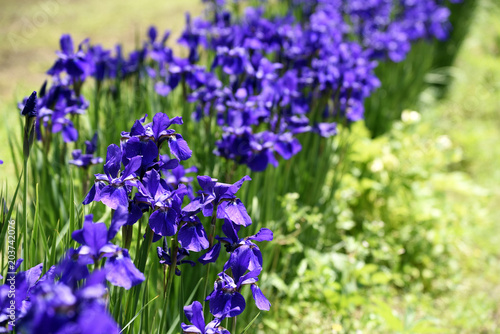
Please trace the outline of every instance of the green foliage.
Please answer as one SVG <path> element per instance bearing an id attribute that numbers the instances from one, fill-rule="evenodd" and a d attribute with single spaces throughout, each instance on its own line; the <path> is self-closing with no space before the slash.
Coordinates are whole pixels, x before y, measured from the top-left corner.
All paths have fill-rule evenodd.
<path id="1" fill-rule="evenodd" d="M 446 135 L 435 135 L 429 125 L 420 122 L 420 113 L 406 111 L 390 132 L 373 140 L 362 123 L 356 124 L 350 129 L 348 158 L 342 161 L 329 176 L 325 188 L 331 187 L 335 173 L 344 170 L 341 180 L 336 186 L 335 198 L 322 209 L 301 205 L 298 193 L 287 194 L 282 201 L 286 217 L 277 232 L 280 256 L 276 257 L 280 269 L 262 279 L 275 290 L 277 307 L 272 310 L 273 319 L 266 317 L 263 321 L 264 331 L 316 333 L 324 331 L 347 333 L 359 328 L 368 332 L 421 333 L 444 332 L 437 321 L 410 310 L 399 316 L 393 314 L 392 306 L 383 300 L 392 298 L 396 295 L 409 296 L 427 295 L 437 297 L 448 291 L 458 282 L 462 274 L 459 263 L 460 241 L 464 228 L 483 219 L 485 212 L 481 209 L 488 197 L 487 191 L 473 182 L 467 175 L 454 169 L 463 159 L 462 151 Z"/>

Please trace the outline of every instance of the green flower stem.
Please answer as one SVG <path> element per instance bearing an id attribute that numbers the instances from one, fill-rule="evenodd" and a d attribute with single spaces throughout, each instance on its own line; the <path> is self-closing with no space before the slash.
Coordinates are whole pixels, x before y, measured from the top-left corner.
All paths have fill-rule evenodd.
<path id="1" fill-rule="evenodd" d="M 171 250 L 170 254 L 171 258 L 171 265 L 168 266 L 167 275 L 167 283 L 166 290 L 164 293 L 164 306 L 163 310 L 164 314 L 168 313 L 170 304 L 170 296 L 172 289 L 173 282 L 175 277 L 175 271 L 177 262 L 178 242 L 177 233 L 171 240 Z M 165 316 L 162 322 L 162 326 L 168 327 L 167 325 L 168 317 Z"/>
<path id="2" fill-rule="evenodd" d="M 126 225 L 122 227 L 122 235 L 124 248 L 128 250 L 130 247 L 133 235 L 133 226 L 131 225 Z"/>
<path id="3" fill-rule="evenodd" d="M 26 260 L 23 263 L 24 270 L 27 270 L 30 263 L 27 250 L 25 253 L 24 251 L 28 246 L 29 244 L 27 240 L 28 236 L 28 206 L 27 202 L 28 190 L 28 157 L 24 157 L 23 189 L 23 204 L 24 222 L 24 226 L 22 234 L 24 245 L 24 247 L 21 247 L 21 256 Z"/>
<path id="4" fill-rule="evenodd" d="M 232 331 L 230 332 L 235 333 L 236 333 L 237 317 L 238 316 L 236 316 L 232 318 Z"/>

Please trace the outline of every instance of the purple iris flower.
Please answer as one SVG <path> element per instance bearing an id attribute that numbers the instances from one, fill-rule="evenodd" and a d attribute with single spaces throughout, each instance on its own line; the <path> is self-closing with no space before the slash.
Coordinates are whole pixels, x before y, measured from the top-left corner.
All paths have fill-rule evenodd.
<path id="1" fill-rule="evenodd" d="M 9 296 L 10 286 L 11 282 L 15 282 L 15 321 L 20 320 L 24 318 L 31 304 L 30 300 L 34 290 L 41 275 L 42 274 L 43 264 L 39 264 L 23 272 L 20 272 L 14 275 L 10 274 L 6 276 L 6 284 L 0 286 L 0 328 L 4 329 L 4 331 L 0 330 L 0 333 L 7 332 L 5 329 L 13 330 L 13 327 L 8 323 L 12 320 L 10 316 L 12 308 L 11 303 L 12 298 Z M 8 271 L 16 272 L 23 260 L 19 259 L 16 263 L 15 268 Z"/>
<path id="2" fill-rule="evenodd" d="M 297 138 L 293 137 L 292 133 L 289 132 L 278 135 L 275 147 L 275 151 L 282 156 L 286 161 L 302 150 L 302 146 Z"/>
<path id="3" fill-rule="evenodd" d="M 253 152 L 253 154 L 247 163 L 248 167 L 253 171 L 264 171 L 269 163 L 275 167 L 279 166 L 274 154 L 274 148 L 276 141 L 276 135 L 269 131 L 265 131 L 254 134 L 253 139 L 250 143 L 250 146 Z"/>
<path id="4" fill-rule="evenodd" d="M 185 169 L 182 165 L 178 165 L 170 170 L 168 169 L 162 169 L 163 174 L 165 182 L 172 188 L 170 189 L 176 189 L 179 185 L 184 184 L 187 188 L 187 194 L 190 200 L 194 199 L 193 191 L 194 192 L 192 185 L 193 177 L 185 175 L 191 173 L 198 173 L 198 168 L 194 166 Z M 173 161 L 177 161 L 175 158 Z"/>
<path id="5" fill-rule="evenodd" d="M 158 32 L 154 26 L 151 26 L 148 30 L 148 40 L 146 46 L 148 56 L 153 60 L 159 64 L 168 63 L 172 61 L 173 54 L 172 50 L 165 45 L 167 41 L 170 36 L 170 31 L 165 31 L 163 36 L 161 40 L 157 41 Z"/>
<path id="6" fill-rule="evenodd" d="M 205 249 L 209 248 L 209 242 L 203 225 L 198 217 L 193 215 L 182 219 L 183 224 L 179 231 L 178 238 L 180 244 L 184 248 L 190 251 L 198 252 Z"/>
<path id="7" fill-rule="evenodd" d="M 219 241 L 225 244 L 226 249 L 230 254 L 230 258 L 224 266 L 225 271 L 231 268 L 234 278 L 237 280 L 245 274 L 247 270 L 252 271 L 262 271 L 262 254 L 258 246 L 252 241 L 269 241 L 273 240 L 273 235 L 272 231 L 266 228 L 262 228 L 255 235 L 239 239 L 238 234 L 240 227 L 234 224 L 230 221 L 226 219 L 222 227 L 222 230 L 227 237 L 216 237 Z"/>
<path id="8" fill-rule="evenodd" d="M 102 163 L 103 159 L 100 157 L 93 157 L 97 147 L 97 133 L 95 133 L 91 141 L 85 141 L 86 149 L 85 154 L 82 153 L 82 150 L 78 149 L 74 150 L 72 154 L 73 159 L 69 161 L 69 163 L 85 169 L 88 169 L 90 166 Z"/>
<path id="9" fill-rule="evenodd" d="M 178 248 L 177 254 L 175 272 L 176 275 L 179 276 L 181 275 L 181 271 L 177 266 L 184 264 L 188 264 L 195 267 L 195 262 L 188 260 L 183 260 L 190 254 L 188 250 L 183 248 Z M 172 249 L 168 248 L 164 239 L 163 247 L 157 247 L 157 254 L 161 264 L 172 266 L 171 250 Z"/>
<path id="10" fill-rule="evenodd" d="M 86 205 L 93 201 L 100 201 L 107 206 L 115 210 L 120 206 L 124 206 L 128 207 L 129 203 L 128 196 L 131 187 L 137 187 L 137 182 L 135 173 L 141 166 L 141 157 L 135 157 L 131 159 L 123 171 L 120 174 L 122 155 L 122 150 L 116 145 L 113 144 L 108 147 L 106 161 L 104 168 L 105 174 L 96 174 L 96 181 L 82 203 Z"/>
<path id="11" fill-rule="evenodd" d="M 212 216 L 214 207 L 218 207 L 216 214 L 218 219 L 226 218 L 230 219 L 236 224 L 245 226 L 249 226 L 252 222 L 243 203 L 235 195 L 245 181 L 252 180 L 248 175 L 233 184 L 222 183 L 208 176 L 198 176 L 197 179 L 202 189 L 198 192 L 199 196 L 186 206 L 182 211 L 193 213 L 197 212 L 201 210 L 204 216 L 207 217 Z"/>
<path id="12" fill-rule="evenodd" d="M 73 122 L 65 117 L 66 115 L 64 111 L 60 111 L 52 113 L 52 128 L 51 132 L 56 133 L 61 132 L 64 142 L 74 142 L 78 140 L 78 132 L 75 128 Z"/>
<path id="13" fill-rule="evenodd" d="M 149 226 L 156 235 L 165 236 L 171 236 L 176 234 L 181 215 L 181 209 L 182 201 L 186 192 L 186 186 L 182 186 L 172 191 L 162 185 L 160 175 L 156 170 L 153 169 L 145 173 L 142 184 L 139 185 L 138 192 L 135 197 L 135 202 L 141 205 L 146 205 L 153 211 L 149 218 Z"/>
<path id="14" fill-rule="evenodd" d="M 99 260 L 103 257 L 107 257 L 113 254 L 117 250 L 117 246 L 113 245 L 110 241 L 115 235 L 118 229 L 116 229 L 112 225 L 109 232 L 105 223 L 94 223 L 92 214 L 85 216 L 85 217 L 82 229 L 72 232 L 72 238 L 82 245 L 78 250 L 78 254 L 81 261 L 88 264 L 91 264 Z"/>
<path id="15" fill-rule="evenodd" d="M 65 71 L 69 76 L 75 80 L 82 81 L 84 80 L 89 70 L 85 54 L 80 50 L 75 53 L 73 41 L 70 35 L 65 34 L 61 36 L 60 43 L 61 51 L 56 52 L 58 56 L 58 59 L 55 63 L 52 68 L 47 71 L 48 74 L 54 76 L 58 76 L 61 72 Z"/>
<path id="16" fill-rule="evenodd" d="M 333 136 L 337 134 L 337 124 L 335 123 L 319 123 L 314 127 L 314 131 L 318 132 L 322 137 L 329 137 Z"/>
<path id="17" fill-rule="evenodd" d="M 201 36 L 195 31 L 193 31 L 193 27 L 191 23 L 191 17 L 189 13 L 186 13 L 186 27 L 178 41 L 179 44 L 185 46 L 189 49 L 189 56 L 188 58 L 190 63 L 195 63 L 199 60 L 198 47 L 200 43 Z"/>
<path id="18" fill-rule="evenodd" d="M 262 310 L 270 310 L 270 303 L 256 284 L 260 271 L 252 271 L 241 277 L 237 282 L 230 276 L 223 272 L 218 274 L 218 278 L 214 284 L 214 291 L 205 299 L 210 302 L 210 311 L 214 316 L 218 318 L 233 317 L 237 316 L 243 312 L 246 306 L 245 300 L 240 291 L 243 285 L 251 285 L 252 294 L 258 308 Z"/>
<path id="19" fill-rule="evenodd" d="M 104 271 L 97 271 L 88 277 L 84 285 L 79 288 L 72 288 L 60 282 L 55 282 L 51 279 L 40 279 L 30 299 L 30 306 L 25 317 L 17 324 L 22 332 L 47 333 L 68 333 L 83 334 L 87 333 L 106 334 L 118 334 L 120 329 L 106 309 L 105 298 L 107 294 L 107 289 L 103 283 L 105 275 Z"/>
<path id="20" fill-rule="evenodd" d="M 127 166 L 132 159 L 136 157 L 141 157 L 141 166 L 136 172 L 137 176 L 142 177 L 146 171 L 158 164 L 158 157 L 159 153 L 158 148 L 153 140 L 146 139 L 142 141 L 140 137 L 131 137 L 131 138 L 121 143 L 122 152 L 122 162 L 124 166 Z"/>
<path id="21" fill-rule="evenodd" d="M 114 67 L 114 61 L 111 55 L 111 50 L 106 50 L 100 45 L 89 45 L 86 54 L 87 58 L 87 62 L 90 68 L 90 75 L 95 78 L 98 83 L 102 82 L 105 79 L 111 78 L 115 76 L 116 70 Z"/>
<path id="22" fill-rule="evenodd" d="M 133 137 L 138 137 L 141 141 L 154 140 L 159 150 L 163 142 L 167 141 L 171 152 L 176 158 L 182 161 L 191 158 L 192 152 L 181 135 L 174 132 L 176 131 L 168 128 L 174 124 L 183 124 L 182 117 L 175 117 L 171 119 L 164 113 L 156 113 L 151 123 L 143 125 L 147 116 L 135 122 L 130 132 L 122 132 L 122 139 L 129 139 Z"/>
<path id="23" fill-rule="evenodd" d="M 184 312 L 189 322 L 190 322 L 194 325 L 188 325 L 184 323 L 180 324 L 184 334 L 192 333 L 207 334 L 230 334 L 230 332 L 224 328 L 220 326 L 221 319 L 217 318 L 207 324 L 205 322 L 202 306 L 200 302 L 196 301 L 189 305 L 184 307 Z"/>
<path id="24" fill-rule="evenodd" d="M 224 72 L 229 75 L 239 75 L 247 71 L 248 72 L 253 73 L 253 69 L 245 49 L 241 47 L 238 47 L 233 49 L 229 49 L 226 47 L 219 47 L 217 50 L 217 54 L 214 60 L 212 65 L 212 69 L 220 66 Z"/>
<path id="25" fill-rule="evenodd" d="M 145 278 L 143 274 L 135 267 L 129 255 L 128 250 L 120 248 L 110 242 L 115 236 L 121 227 L 127 223 L 126 215 L 122 214 L 129 212 L 124 208 L 120 208 L 113 217 L 109 230 L 104 223 L 93 223 L 93 215 L 87 215 L 85 218 L 83 228 L 72 233 L 73 239 L 82 245 L 77 251 L 80 261 L 87 264 L 96 263 L 103 258 L 108 258 L 104 266 L 106 273 L 106 279 L 114 285 L 122 287 L 128 290 L 133 286 L 141 283 Z"/>
<path id="26" fill-rule="evenodd" d="M 36 114 L 36 121 L 35 126 L 37 139 L 43 141 L 50 139 L 49 132 L 54 133 L 61 133 L 65 142 L 75 142 L 78 138 L 78 133 L 72 121 L 69 117 L 83 114 L 89 105 L 88 101 L 82 96 L 78 96 L 76 92 L 65 85 L 60 81 L 56 81 L 47 92 L 46 81 L 40 91 L 39 98 L 31 102 L 30 98 L 24 99 L 23 102 L 18 104 L 19 108 L 23 110 L 27 106 L 29 110 L 33 104 L 38 111 Z"/>
<path id="27" fill-rule="evenodd" d="M 244 298 L 239 291 L 238 286 L 230 276 L 223 272 L 218 274 L 219 276 L 214 285 L 214 291 L 207 296 L 206 300 L 210 302 L 210 312 L 216 317 L 221 318 L 237 316 L 243 312 L 246 306 L 246 303 Z"/>

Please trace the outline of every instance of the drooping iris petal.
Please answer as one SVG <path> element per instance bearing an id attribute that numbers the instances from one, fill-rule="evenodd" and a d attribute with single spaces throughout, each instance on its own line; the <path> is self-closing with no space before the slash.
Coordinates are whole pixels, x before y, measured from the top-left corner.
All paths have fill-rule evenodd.
<path id="1" fill-rule="evenodd" d="M 179 160 L 175 159 L 171 159 L 166 155 L 162 155 L 161 158 L 162 165 L 161 165 L 160 169 L 165 170 L 169 170 L 174 169 L 179 166 Z"/>
<path id="2" fill-rule="evenodd" d="M 204 328 L 203 331 L 202 331 L 195 326 L 193 325 L 187 325 L 183 323 L 181 324 L 181 328 L 184 334 L 185 333 L 197 333 L 204 334 Z"/>
<path id="3" fill-rule="evenodd" d="M 269 311 L 271 305 L 269 301 L 264 295 L 258 286 L 252 283 L 251 288 L 252 294 L 258 308 L 261 310 Z"/>
<path id="4" fill-rule="evenodd" d="M 240 293 L 235 291 L 231 292 L 218 291 L 208 299 L 210 302 L 210 312 L 216 317 L 233 317 L 237 316 L 243 312 L 245 308 L 246 304 L 244 297 Z"/>
<path id="5" fill-rule="evenodd" d="M 251 160 L 247 163 L 248 167 L 253 171 L 257 172 L 261 172 L 265 170 L 270 162 L 270 157 L 267 151 L 269 150 L 265 150 L 265 151 L 260 152 L 252 156 Z"/>
<path id="6" fill-rule="evenodd" d="M 177 213 L 171 209 L 165 210 L 157 210 L 150 215 L 149 221 L 149 225 L 152 230 L 156 234 L 163 236 L 173 236 L 177 231 L 177 226 L 176 222 L 177 218 Z"/>
<path id="7" fill-rule="evenodd" d="M 182 226 L 179 232 L 178 236 L 179 242 L 183 248 L 192 251 L 198 252 L 209 247 L 209 244 L 204 227 L 197 217 L 194 217 L 193 221 L 188 222 Z"/>
<path id="8" fill-rule="evenodd" d="M 109 334 L 120 334 L 120 329 L 112 317 L 107 312 L 103 312 L 103 309 L 98 307 L 90 307 L 84 309 L 79 316 L 77 330 L 81 333 Z M 66 332 L 62 331 L 61 333 L 71 333 L 71 331 Z M 90 318 L 93 321 L 89 321 Z"/>
<path id="9" fill-rule="evenodd" d="M 238 225 L 248 226 L 252 224 L 252 220 L 248 214 L 244 205 L 239 198 L 232 201 L 225 201 L 219 204 L 217 212 L 217 217 L 221 219 L 224 218 L 228 218 L 233 222 Z"/>
<path id="10" fill-rule="evenodd" d="M 130 209 L 129 214 L 126 225 L 132 225 L 136 223 L 143 215 L 143 213 L 141 209 L 136 204 L 132 202 L 129 207 Z"/>
<path id="11" fill-rule="evenodd" d="M 108 185 L 103 188 L 100 193 L 100 201 L 107 206 L 115 210 L 120 206 L 124 206 L 128 207 L 128 197 L 127 192 L 124 187 L 119 187 L 115 188 L 113 185 Z"/>
<path id="12" fill-rule="evenodd" d="M 117 255 L 110 258 L 106 261 L 105 268 L 107 270 L 106 279 L 114 285 L 117 286 L 122 287 L 128 290 L 133 286 L 139 284 L 145 280 L 144 276 L 134 265 L 126 249 L 122 249 Z"/>
<path id="13" fill-rule="evenodd" d="M 301 144 L 297 138 L 291 138 L 291 135 L 290 138 L 288 137 L 284 140 L 279 139 L 278 141 L 274 147 L 275 151 L 279 154 L 286 160 L 290 159 L 292 157 L 298 153 L 302 148 Z"/>
<path id="14" fill-rule="evenodd" d="M 215 244 L 203 255 L 197 260 L 204 265 L 210 263 L 214 262 L 218 259 L 219 253 L 220 255 L 221 246 L 220 242 L 216 244 Z"/>
<path id="15" fill-rule="evenodd" d="M 244 275 L 239 278 L 237 286 L 239 290 L 243 285 L 253 284 L 257 282 L 258 281 L 258 277 L 262 271 L 261 268 L 257 268 L 259 269 L 255 269 L 248 272 Z"/>
<path id="16" fill-rule="evenodd" d="M 82 204 L 87 205 L 91 203 L 93 201 L 99 201 L 100 199 L 100 193 L 103 188 L 107 185 L 103 182 L 97 182 L 92 185 L 92 186 L 89 192 L 86 196 L 84 200 L 83 199 Z"/>
<path id="17" fill-rule="evenodd" d="M 180 134 L 175 134 L 175 135 L 169 138 L 168 143 L 171 153 L 178 159 L 182 161 L 188 159 L 192 156 L 192 152 L 187 143 Z"/>
<path id="18" fill-rule="evenodd" d="M 108 235 L 107 238 L 108 240 L 112 240 L 116 235 L 120 229 L 123 225 L 127 224 L 128 219 L 129 215 L 128 208 L 125 206 L 120 206 L 113 214 L 110 227 L 108 231 Z"/>
<path id="19" fill-rule="evenodd" d="M 273 232 L 269 229 L 266 228 L 262 228 L 253 236 L 248 237 L 247 239 L 257 241 L 259 242 L 264 241 L 272 241 L 273 239 Z"/>

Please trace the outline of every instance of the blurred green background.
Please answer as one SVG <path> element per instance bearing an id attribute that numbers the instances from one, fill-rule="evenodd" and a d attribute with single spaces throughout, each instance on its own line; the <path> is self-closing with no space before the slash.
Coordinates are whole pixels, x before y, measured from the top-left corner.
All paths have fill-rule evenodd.
<path id="1" fill-rule="evenodd" d="M 339 189 L 339 218 L 337 224 L 344 251 L 325 253 L 307 251 L 301 263 L 291 267 L 293 283 L 285 285 L 276 273 L 263 277 L 267 289 L 275 288 L 281 301 L 267 314 L 257 328 L 262 332 L 291 333 L 394 333 L 500 333 L 500 170 L 500 7 L 498 0 L 480 0 L 468 36 L 452 66 L 424 75 L 429 87 L 421 93 L 415 107 L 421 115 L 398 122 L 385 134 L 373 140 L 361 123 L 352 132 L 358 144 L 353 149 L 351 173 Z M 88 38 L 109 48 L 119 41 L 130 50 L 143 37 L 148 26 L 154 23 L 160 30 L 171 29 L 175 38 L 184 26 L 184 12 L 189 11 L 195 15 L 201 12 L 200 0 L 90 1 L 2 1 L 0 5 L 0 116 L 3 120 L 0 133 L 0 157 L 5 163 L 0 168 L 0 182 L 7 180 L 12 189 L 14 173 L 7 141 L 8 136 L 18 136 L 18 113 L 16 102 L 38 88 L 45 78 L 44 72 L 51 66 L 61 33 L 71 33 L 76 42 Z M 312 208 L 295 205 L 295 195 L 291 194 L 282 200 L 288 214 L 286 219 L 292 226 L 298 221 L 321 233 L 322 216 Z M 444 73 L 453 80 L 445 98 L 432 84 Z M 391 267 L 391 262 L 403 263 L 401 249 L 410 250 L 408 270 L 402 264 L 397 274 L 379 269 Z M 290 236 L 283 236 L 284 253 L 301 252 L 300 240 L 285 245 Z M 362 219 L 365 229 L 355 235 L 352 231 L 352 223 Z M 363 178 L 357 177 L 362 169 L 371 170 Z M 405 223 L 414 229 L 398 230 Z M 359 198 L 367 199 L 367 203 L 360 203 Z"/>

